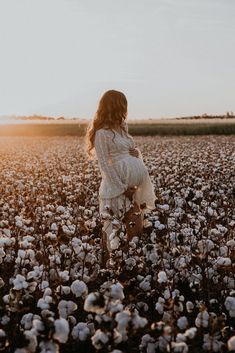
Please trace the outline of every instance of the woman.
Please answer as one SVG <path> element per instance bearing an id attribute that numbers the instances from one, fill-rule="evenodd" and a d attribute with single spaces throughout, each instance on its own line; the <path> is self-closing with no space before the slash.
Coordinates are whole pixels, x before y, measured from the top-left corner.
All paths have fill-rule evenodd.
<path id="1" fill-rule="evenodd" d="M 110 213 L 119 217 L 130 208 L 131 201 L 135 201 L 141 209 L 141 218 L 143 222 L 145 212 L 155 209 L 155 204 L 156 196 L 154 192 L 154 188 L 147 169 L 144 163 L 140 150 L 135 147 L 135 143 L 132 137 L 128 132 L 128 126 L 126 122 L 127 116 L 127 99 L 123 93 L 115 90 L 108 90 L 101 98 L 94 119 L 88 127 L 86 134 L 87 153 L 91 157 L 91 150 L 95 148 L 96 155 L 102 178 L 99 190 L 99 212 L 102 218 L 106 218 L 103 223 L 103 230 L 106 234 L 107 248 L 111 251 L 109 235 L 112 233 L 112 219 L 107 219 Z"/>

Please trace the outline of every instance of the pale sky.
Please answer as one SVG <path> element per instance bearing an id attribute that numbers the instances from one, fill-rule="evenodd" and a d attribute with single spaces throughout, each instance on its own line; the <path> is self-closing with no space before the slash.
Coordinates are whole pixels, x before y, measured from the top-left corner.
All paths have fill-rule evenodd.
<path id="1" fill-rule="evenodd" d="M 235 111 L 235 0 L 0 0 L 0 115 L 27 115 L 34 114 L 71 117 L 92 118 L 101 95 L 108 89 L 121 90 L 127 97 L 129 118 L 154 118 L 191 115 L 196 114 L 219 114 L 228 111 Z"/>

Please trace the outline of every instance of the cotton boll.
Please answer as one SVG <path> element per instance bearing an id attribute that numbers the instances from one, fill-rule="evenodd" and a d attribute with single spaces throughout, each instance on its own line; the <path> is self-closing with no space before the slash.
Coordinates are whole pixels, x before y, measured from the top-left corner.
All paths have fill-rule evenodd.
<path id="1" fill-rule="evenodd" d="M 82 243 L 81 239 L 74 237 L 73 237 L 71 241 L 71 244 L 73 248 L 78 248 Z"/>
<path id="2" fill-rule="evenodd" d="M 156 264 L 159 258 L 159 256 L 155 249 L 153 249 L 150 254 L 149 254 L 147 259 L 153 263 L 154 264 Z"/>
<path id="3" fill-rule="evenodd" d="M 219 251 L 219 255 L 223 257 L 227 257 L 228 255 L 228 247 L 226 246 L 220 246 Z"/>
<path id="4" fill-rule="evenodd" d="M 185 334 L 179 333 L 176 335 L 176 342 L 185 342 L 186 341 L 186 337 Z"/>
<path id="5" fill-rule="evenodd" d="M 72 289 L 68 286 L 61 286 L 59 287 L 61 291 L 61 294 L 65 294 L 66 295 L 70 294 L 71 290 Z"/>
<path id="6" fill-rule="evenodd" d="M 75 326 L 74 327 L 72 331 L 72 337 L 75 339 L 79 339 L 81 341 L 85 341 L 90 335 L 90 330 L 87 325 L 87 323 L 81 322 L 80 322 Z"/>
<path id="7" fill-rule="evenodd" d="M 235 239 L 230 239 L 232 240 L 227 241 L 226 245 L 229 247 L 233 249 L 235 248 Z"/>
<path id="8" fill-rule="evenodd" d="M 47 309 L 45 309 L 41 311 L 41 317 L 44 319 L 48 319 L 48 318 L 52 320 L 53 321 L 54 321 L 53 317 L 54 319 L 55 314 L 54 312 Z"/>
<path id="9" fill-rule="evenodd" d="M 187 262 L 189 262 L 189 258 L 185 256 L 181 256 L 177 258 L 176 257 L 174 264 L 175 269 L 179 270 L 187 268 Z"/>
<path id="10" fill-rule="evenodd" d="M 112 285 L 111 287 L 111 291 L 110 294 L 112 298 L 121 300 L 125 298 L 125 296 L 123 292 L 123 287 L 118 281 L 117 283 Z"/>
<path id="11" fill-rule="evenodd" d="M 28 287 L 28 283 L 26 282 L 25 277 L 19 274 L 15 276 L 17 277 L 13 280 L 14 287 L 13 288 L 17 290 L 20 290 Z"/>
<path id="12" fill-rule="evenodd" d="M 108 334 L 99 329 L 95 331 L 95 333 L 91 338 L 92 343 L 95 348 L 97 349 L 101 349 L 108 343 L 109 339 L 109 338 Z"/>
<path id="13" fill-rule="evenodd" d="M 109 304 L 109 311 L 110 313 L 114 313 L 119 312 L 123 310 L 123 304 L 119 303 L 118 305 L 116 299 L 115 301 L 111 301 Z"/>
<path id="14" fill-rule="evenodd" d="M 165 205 L 157 205 L 159 208 L 165 211 L 168 211 L 170 208 L 171 207 L 167 204 L 163 204 Z"/>
<path id="15" fill-rule="evenodd" d="M 229 289 L 234 289 L 235 287 L 235 279 L 232 277 L 228 277 L 227 280 L 227 285 Z"/>
<path id="16" fill-rule="evenodd" d="M 231 337 L 230 337 L 228 341 L 227 342 L 227 346 L 229 351 L 235 351 L 235 335 Z"/>
<path id="17" fill-rule="evenodd" d="M 198 313 L 196 320 L 195 318 L 195 323 L 196 327 L 200 328 L 201 327 L 208 327 L 208 323 L 209 315 L 207 311 L 205 310 L 203 311 Z"/>
<path id="18" fill-rule="evenodd" d="M 0 265 L 3 261 L 3 257 L 4 258 L 6 254 L 3 248 L 0 247 Z"/>
<path id="19" fill-rule="evenodd" d="M 26 251 L 25 251 L 21 249 L 19 249 L 18 252 L 17 256 L 22 259 L 24 259 L 26 256 Z"/>
<path id="20" fill-rule="evenodd" d="M 112 240 L 110 240 L 110 248 L 113 250 L 117 250 L 120 246 L 120 240 L 118 236 L 114 236 L 116 237 L 112 238 Z"/>
<path id="21" fill-rule="evenodd" d="M 166 300 L 170 298 L 171 296 L 171 294 L 169 288 L 166 288 L 164 292 L 164 297 Z"/>
<path id="22" fill-rule="evenodd" d="M 55 333 L 53 334 L 53 338 L 61 343 L 66 343 L 68 339 L 69 331 L 69 325 L 67 320 L 63 318 L 62 318 L 55 320 L 54 324 L 55 328 Z"/>
<path id="23" fill-rule="evenodd" d="M 33 318 L 32 324 L 32 328 L 35 330 L 32 330 L 38 334 L 44 330 L 45 328 L 45 327 L 42 321 L 41 320 L 40 316 L 39 318 Z"/>
<path id="24" fill-rule="evenodd" d="M 164 351 L 162 352 L 167 352 L 167 348 L 172 339 L 171 335 L 166 335 L 162 336 L 163 335 L 159 336 L 158 342 L 158 346 L 161 352 Z"/>
<path id="25" fill-rule="evenodd" d="M 163 223 L 162 225 L 160 221 L 156 221 L 154 224 L 154 227 L 159 230 L 165 229 L 165 225 Z"/>
<path id="26" fill-rule="evenodd" d="M 53 302 L 53 300 L 51 296 L 47 295 L 43 297 L 45 298 L 44 299 L 45 303 L 49 304 Z"/>
<path id="27" fill-rule="evenodd" d="M 69 280 L 69 271 L 65 270 L 66 271 L 60 271 L 59 274 L 60 277 L 63 282 L 65 282 Z"/>
<path id="28" fill-rule="evenodd" d="M 24 335 L 26 339 L 26 340 L 30 341 L 29 342 L 27 346 L 27 350 L 30 352 L 35 352 L 38 345 L 37 336 L 33 330 L 26 330 L 24 331 Z"/>
<path id="29" fill-rule="evenodd" d="M 76 229 L 76 226 L 75 225 L 71 225 L 67 226 L 68 225 L 63 225 L 62 227 L 63 231 L 65 234 L 70 236 L 74 234 Z"/>
<path id="30" fill-rule="evenodd" d="M 209 334 L 204 334 L 203 341 L 204 339 L 203 347 L 202 345 L 203 350 L 213 352 L 221 352 L 224 345 L 224 343 L 218 340 L 217 337 L 218 336 L 219 338 L 219 335 L 210 336 Z"/>
<path id="31" fill-rule="evenodd" d="M 139 285 L 139 286 L 142 290 L 147 291 L 151 290 L 151 286 L 150 282 L 151 278 L 151 275 L 147 275 L 149 276 L 146 276 L 143 280 Z"/>
<path id="32" fill-rule="evenodd" d="M 115 344 L 118 344 L 122 342 L 123 340 L 121 333 L 115 328 L 113 331 L 113 337 Z"/>
<path id="33" fill-rule="evenodd" d="M 52 223 L 50 229 L 53 231 L 57 231 L 58 229 L 58 227 L 56 223 Z"/>
<path id="34" fill-rule="evenodd" d="M 99 293 L 97 292 L 93 292 L 95 293 L 90 293 L 86 298 L 84 304 L 84 310 L 89 312 L 93 312 L 99 314 L 105 313 L 104 312 L 104 306 L 105 304 L 103 296 Z"/>
<path id="35" fill-rule="evenodd" d="M 194 304 L 190 301 L 187 301 L 186 304 L 186 308 L 189 313 L 191 313 L 192 312 L 194 308 Z"/>
<path id="36" fill-rule="evenodd" d="M 58 206 L 56 210 L 57 213 L 64 213 L 65 211 L 65 207 L 61 206 Z"/>
<path id="37" fill-rule="evenodd" d="M 163 314 L 164 312 L 164 307 L 161 303 L 157 302 L 155 306 L 155 308 L 158 312 L 159 314 Z"/>
<path id="38" fill-rule="evenodd" d="M 136 265 L 136 260 L 132 257 L 129 258 L 125 260 L 125 261 L 127 269 L 132 270 Z"/>
<path id="39" fill-rule="evenodd" d="M 20 322 L 22 326 L 23 326 L 25 330 L 28 330 L 32 328 L 32 324 L 33 318 L 38 318 L 39 320 L 40 316 L 34 315 L 33 313 L 29 313 L 24 315 L 23 316 Z"/>
<path id="40" fill-rule="evenodd" d="M 9 324 L 10 322 L 10 317 L 6 315 L 3 315 L 0 319 L 1 326 L 2 324 L 4 326 Z"/>
<path id="41" fill-rule="evenodd" d="M 228 296 L 226 299 L 224 304 L 226 308 L 229 312 L 230 317 L 235 317 L 235 297 Z"/>
<path id="42" fill-rule="evenodd" d="M 147 325 L 148 322 L 146 318 L 140 317 L 137 311 L 136 312 L 132 314 L 132 324 L 134 329 L 137 329 L 142 328 Z"/>
<path id="43" fill-rule="evenodd" d="M 51 308 L 50 307 L 50 305 L 42 298 L 40 298 L 37 303 L 37 307 L 41 308 L 42 310 L 47 309 Z"/>
<path id="44" fill-rule="evenodd" d="M 186 316 L 181 316 L 183 317 L 178 318 L 177 322 L 177 326 L 182 330 L 186 328 L 188 325 L 188 320 Z"/>
<path id="45" fill-rule="evenodd" d="M 3 301 L 5 304 L 9 304 L 10 302 L 10 295 L 8 294 L 3 296 Z"/>
<path id="46" fill-rule="evenodd" d="M 47 281 L 41 281 L 43 282 L 39 283 L 38 287 L 41 291 L 45 291 L 45 288 L 46 290 L 49 286 L 49 282 Z M 49 296 L 51 293 L 52 292 L 49 293 L 47 292 Z M 44 293 L 45 295 L 45 292 Z"/>
<path id="47" fill-rule="evenodd" d="M 143 311 L 147 312 L 149 309 L 149 307 L 147 303 L 143 302 L 138 302 L 136 305 L 137 309 L 143 310 Z"/>
<path id="48" fill-rule="evenodd" d="M 91 229 L 92 228 L 95 228 L 96 226 L 97 225 L 95 220 L 93 220 L 90 224 Z"/>
<path id="49" fill-rule="evenodd" d="M 174 218 L 170 218 L 170 216 L 167 221 L 168 229 L 173 228 L 175 227 L 176 223 L 176 222 Z"/>
<path id="50" fill-rule="evenodd" d="M 164 283 L 168 281 L 167 276 L 165 271 L 160 271 L 158 274 L 158 282 L 160 283 Z"/>
<path id="51" fill-rule="evenodd" d="M 59 345 L 52 341 L 41 341 L 39 344 L 40 349 L 40 353 L 59 353 Z"/>
<path id="52" fill-rule="evenodd" d="M 232 262 L 231 263 L 231 259 L 227 257 L 218 257 L 216 262 L 218 266 L 230 266 Z"/>
<path id="53" fill-rule="evenodd" d="M 71 181 L 71 176 L 69 175 L 62 175 L 62 180 L 64 184 L 65 184 Z"/>
<path id="54" fill-rule="evenodd" d="M 48 283 L 48 287 L 47 285 L 44 291 L 43 297 L 47 296 L 51 296 L 52 295 L 52 291 L 50 287 L 49 288 L 49 283 L 46 281 L 44 281 Z"/>
<path id="55" fill-rule="evenodd" d="M 198 248 L 202 254 L 205 254 L 211 251 L 214 247 L 214 242 L 209 239 L 201 239 L 203 240 L 199 240 L 197 245 L 198 247 Z"/>
<path id="56" fill-rule="evenodd" d="M 2 278 L 1 276 L 0 279 L 0 288 L 4 287 L 5 283 L 3 279 Z M 0 263 L 1 263 L 1 262 L 0 261 Z"/>
<path id="57" fill-rule="evenodd" d="M 120 337 L 122 341 L 126 341 L 128 338 L 127 334 L 127 330 L 129 322 L 131 319 L 131 314 L 129 310 L 124 310 L 121 312 L 117 313 L 115 317 L 115 321 L 117 322 L 117 326 L 116 330 L 117 330 L 121 337 Z"/>
<path id="58" fill-rule="evenodd" d="M 192 327 L 188 329 L 187 329 L 184 334 L 186 334 L 184 335 L 190 339 L 193 339 L 195 336 L 197 332 L 197 328 L 196 327 Z"/>
<path id="59" fill-rule="evenodd" d="M 87 295 L 88 291 L 87 285 L 82 281 L 76 280 L 71 284 L 71 290 L 73 294 L 77 297 L 83 297 L 83 298 Z"/>
<path id="60" fill-rule="evenodd" d="M 26 348 L 28 347 L 24 348 L 15 348 L 17 349 L 13 352 L 16 353 L 27 353 L 30 351 Z"/>
<path id="61" fill-rule="evenodd" d="M 7 336 L 4 330 L 2 329 L 0 329 L 0 351 L 4 351 L 2 350 L 6 351 L 4 350 L 7 349 L 8 343 L 9 345 L 7 338 Z"/>
<path id="62" fill-rule="evenodd" d="M 16 216 L 15 217 L 15 223 L 16 227 L 21 228 L 23 227 L 23 222 L 21 218 L 22 217 Z"/>
<path id="63" fill-rule="evenodd" d="M 45 235 L 49 240 L 53 241 L 57 240 L 57 238 L 56 234 L 52 233 L 53 232 L 49 232 Z"/>
<path id="64" fill-rule="evenodd" d="M 58 309 L 60 317 L 67 319 L 67 317 L 73 313 L 73 311 L 77 310 L 77 304 L 76 304 L 72 301 L 61 300 L 58 305 Z"/>
<path id="65" fill-rule="evenodd" d="M 207 211 L 208 215 L 213 216 L 214 214 L 214 210 L 210 207 L 208 207 Z"/>
<path id="66" fill-rule="evenodd" d="M 142 336 L 141 343 L 139 347 L 142 352 L 143 348 L 146 348 L 146 352 L 149 353 L 155 353 L 155 350 L 156 344 L 153 337 L 152 337 L 148 334 L 144 334 L 146 335 Z"/>
<path id="67" fill-rule="evenodd" d="M 189 352 L 188 347 L 188 345 L 184 342 L 172 342 L 172 346 L 173 350 L 174 353 L 187 353 Z"/>

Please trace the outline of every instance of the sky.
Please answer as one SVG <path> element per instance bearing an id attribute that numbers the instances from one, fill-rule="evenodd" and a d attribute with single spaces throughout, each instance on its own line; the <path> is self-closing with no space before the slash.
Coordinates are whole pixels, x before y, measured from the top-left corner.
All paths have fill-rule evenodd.
<path id="1" fill-rule="evenodd" d="M 221 114 L 235 109 L 235 0 L 229 0 L 4 0 L 0 0 L 0 115 L 39 115 L 90 118 L 94 116 L 100 98 L 106 90 L 115 89 L 124 92 L 128 101 L 128 119 L 160 118 L 204 114 Z"/>

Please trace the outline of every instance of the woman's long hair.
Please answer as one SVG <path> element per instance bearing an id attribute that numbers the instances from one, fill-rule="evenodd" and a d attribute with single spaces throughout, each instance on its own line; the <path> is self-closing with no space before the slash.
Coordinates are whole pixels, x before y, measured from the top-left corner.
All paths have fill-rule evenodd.
<path id="1" fill-rule="evenodd" d="M 88 126 L 86 132 L 85 139 L 86 149 L 88 156 L 92 156 L 91 150 L 94 148 L 94 144 L 95 134 L 98 129 L 105 128 L 112 130 L 115 136 L 114 128 L 120 127 L 126 133 L 125 127 L 121 124 L 126 120 L 127 116 L 127 100 L 125 95 L 121 92 L 114 90 L 109 90 L 104 93 L 99 102 L 98 108 L 92 121 Z"/>

